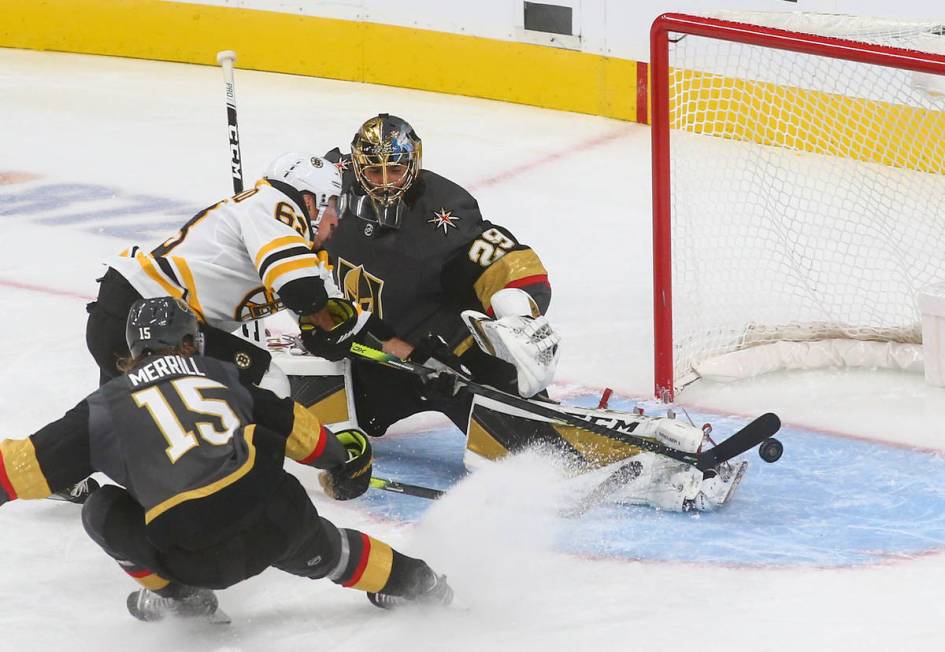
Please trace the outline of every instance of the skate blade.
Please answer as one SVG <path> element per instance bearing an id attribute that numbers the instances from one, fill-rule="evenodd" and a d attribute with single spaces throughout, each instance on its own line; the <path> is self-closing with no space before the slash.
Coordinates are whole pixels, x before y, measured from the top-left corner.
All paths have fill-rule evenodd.
<path id="1" fill-rule="evenodd" d="M 218 608 L 214 613 L 205 617 L 206 622 L 216 625 L 226 625 L 231 624 L 232 620 L 227 613 Z"/>
<path id="2" fill-rule="evenodd" d="M 742 481 L 748 466 L 748 462 L 746 461 L 739 462 L 732 481 L 728 485 L 728 489 L 721 501 L 716 506 L 720 507 L 728 503 L 728 502 Z"/>

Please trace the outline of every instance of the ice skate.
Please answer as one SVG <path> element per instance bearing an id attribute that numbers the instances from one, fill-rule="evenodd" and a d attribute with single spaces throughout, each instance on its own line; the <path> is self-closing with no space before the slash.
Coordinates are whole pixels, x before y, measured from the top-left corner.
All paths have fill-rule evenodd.
<path id="1" fill-rule="evenodd" d="M 231 622 L 230 618 L 218 607 L 218 601 L 213 591 L 206 589 L 189 589 L 187 593 L 179 598 L 163 597 L 148 589 L 144 589 L 128 594 L 127 605 L 130 614 L 139 620 L 146 622 L 153 622 L 162 620 L 167 617 L 194 618 L 201 617 L 215 624 L 227 624 Z"/>
<path id="2" fill-rule="evenodd" d="M 441 606 L 447 606 L 452 603 L 454 595 L 452 588 L 448 585 L 445 575 L 434 576 L 434 583 L 429 588 L 413 597 L 401 596 L 396 596 L 380 593 L 367 593 L 367 597 L 372 604 L 383 609 L 397 609 L 411 604 Z"/>
<path id="3" fill-rule="evenodd" d="M 699 493 L 694 499 L 684 504 L 684 511 L 704 511 L 716 509 L 727 503 L 743 479 L 748 466 L 748 461 L 741 461 L 736 463 L 726 463 L 720 466 L 717 475 L 702 482 Z"/>
<path id="4" fill-rule="evenodd" d="M 83 504 L 90 495 L 100 487 L 99 483 L 91 477 L 89 477 L 73 486 L 51 495 L 49 499 L 69 502 L 77 504 Z"/>

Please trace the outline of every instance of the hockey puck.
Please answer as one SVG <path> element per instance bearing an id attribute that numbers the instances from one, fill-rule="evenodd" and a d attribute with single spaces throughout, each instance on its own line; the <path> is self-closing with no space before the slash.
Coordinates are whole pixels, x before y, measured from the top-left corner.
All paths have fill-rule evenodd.
<path id="1" fill-rule="evenodd" d="M 772 437 L 765 440 L 759 445 L 758 452 L 760 457 L 767 463 L 773 463 L 780 459 L 783 453 L 783 444 L 777 439 Z"/>

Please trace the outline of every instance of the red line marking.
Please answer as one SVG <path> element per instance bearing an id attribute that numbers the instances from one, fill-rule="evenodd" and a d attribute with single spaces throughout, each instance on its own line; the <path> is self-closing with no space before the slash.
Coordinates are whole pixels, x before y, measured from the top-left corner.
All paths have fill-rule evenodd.
<path id="1" fill-rule="evenodd" d="M 14 289 L 70 298 L 86 301 L 93 301 L 95 297 L 70 291 L 47 287 L 7 280 L 0 279 L 0 287 L 5 287 Z"/>
<path id="2" fill-rule="evenodd" d="M 497 185 L 532 171 L 545 165 L 571 156 L 578 152 L 586 151 L 609 143 L 627 134 L 627 126 L 621 126 L 563 150 L 549 153 L 511 168 L 498 174 L 475 181 L 466 188 L 471 192 L 487 187 Z"/>
<path id="3" fill-rule="evenodd" d="M 40 176 L 32 173 L 15 171 L 0 171 L 0 185 L 10 185 L 28 182 L 40 178 Z"/>

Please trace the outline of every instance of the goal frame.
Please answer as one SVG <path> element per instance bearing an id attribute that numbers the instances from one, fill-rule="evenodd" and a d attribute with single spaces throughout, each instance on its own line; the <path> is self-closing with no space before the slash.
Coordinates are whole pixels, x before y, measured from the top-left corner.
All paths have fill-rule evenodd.
<path id="1" fill-rule="evenodd" d="M 671 195 L 669 77 L 669 54 L 670 34 L 692 35 L 764 47 L 932 74 L 945 75 L 945 56 L 830 37 L 795 32 L 745 23 L 677 13 L 667 13 L 656 18 L 651 27 L 649 72 L 650 76 L 652 194 L 653 224 L 654 391 L 656 397 L 666 402 L 672 401 L 677 391 L 674 378 Z"/>

